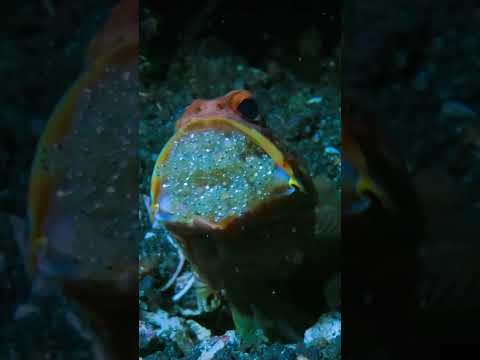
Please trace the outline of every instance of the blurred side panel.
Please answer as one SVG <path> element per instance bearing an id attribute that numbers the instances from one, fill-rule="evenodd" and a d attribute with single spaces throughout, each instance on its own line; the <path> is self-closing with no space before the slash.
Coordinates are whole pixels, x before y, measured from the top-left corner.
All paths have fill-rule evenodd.
<path id="1" fill-rule="evenodd" d="M 466 348 L 472 348 L 476 341 L 474 326 L 479 321 L 480 285 L 478 281 L 480 248 L 479 204 L 480 194 L 478 184 L 480 179 L 479 154 L 479 99 L 478 54 L 480 43 L 477 30 L 480 23 L 478 4 L 473 1 L 425 1 L 413 2 L 400 0 L 386 3 L 381 1 L 349 1 L 345 3 L 343 23 L 342 75 L 343 79 L 342 131 L 343 161 L 342 187 L 343 199 L 342 225 L 344 266 L 342 270 L 343 341 L 342 348 L 345 359 L 410 358 L 420 355 L 439 358 L 451 356 L 458 359 Z"/>
<path id="2" fill-rule="evenodd" d="M 7 190 L 18 189 L 19 202 L 8 199 L 4 210 L 9 228 L 6 241 L 11 245 L 16 241 L 27 274 L 11 278 L 22 271 L 18 260 L 14 273 L 7 273 L 7 282 L 13 285 L 7 298 L 10 313 L 1 327 L 6 343 L 1 349 L 7 358 L 21 358 L 34 359 L 45 356 L 75 359 L 133 359 L 138 356 L 137 307 L 138 236 L 137 153 L 138 121 L 137 108 L 138 0 L 71 3 L 48 1 L 22 3 L 15 10 L 19 27 L 10 33 L 16 38 L 8 44 L 18 53 L 18 60 L 7 58 L 8 71 L 4 72 L 13 92 L 24 96 L 31 90 L 28 103 L 12 96 L 9 132 L 5 144 L 19 150 L 23 180 Z M 17 131 L 26 137 L 24 144 L 18 139 Z M 12 169 L 18 165 L 14 156 L 11 160 Z M 22 296 L 11 295 L 22 290 Z M 23 59 L 30 54 L 33 58 Z"/>

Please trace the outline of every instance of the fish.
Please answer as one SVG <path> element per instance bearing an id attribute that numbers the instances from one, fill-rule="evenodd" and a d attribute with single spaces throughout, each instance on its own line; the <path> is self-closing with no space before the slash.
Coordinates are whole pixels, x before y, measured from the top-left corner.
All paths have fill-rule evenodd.
<path id="1" fill-rule="evenodd" d="M 105 23 L 86 48 L 83 71 L 68 89 L 55 107 L 39 140 L 31 170 L 28 188 L 27 223 L 25 232 L 20 241 L 27 271 L 33 283 L 46 284 L 57 289 L 80 308 L 82 318 L 91 325 L 96 335 L 94 350 L 97 359 L 130 359 L 138 357 L 137 326 L 137 280 L 138 262 L 137 258 L 138 228 L 136 217 L 136 136 L 139 116 L 136 103 L 138 87 L 137 63 L 138 53 L 138 0 L 121 0 L 112 9 Z"/>
<path id="2" fill-rule="evenodd" d="M 148 210 L 152 223 L 161 223 L 181 247 L 196 273 L 213 291 L 223 294 L 230 305 L 233 320 L 243 345 L 249 347 L 265 338 L 280 341 L 301 341 L 305 330 L 314 323 L 327 308 L 323 288 L 327 281 L 339 270 L 340 202 L 325 201 L 336 197 L 324 196 L 296 156 L 266 128 L 255 97 L 249 90 L 237 89 L 217 98 L 193 100 L 176 122 L 176 130 L 158 156 L 152 172 Z M 323 187 L 326 193 L 333 188 Z"/>

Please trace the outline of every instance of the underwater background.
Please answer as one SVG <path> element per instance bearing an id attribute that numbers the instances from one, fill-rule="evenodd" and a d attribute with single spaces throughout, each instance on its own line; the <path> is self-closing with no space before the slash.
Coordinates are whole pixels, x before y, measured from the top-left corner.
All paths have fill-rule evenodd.
<path id="1" fill-rule="evenodd" d="M 480 319 L 479 249 L 480 181 L 479 35 L 480 11 L 475 1 L 401 1 L 387 2 L 289 1 L 277 3 L 211 1 L 201 2 L 176 1 L 175 5 L 143 0 L 139 11 L 140 47 L 138 63 L 140 82 L 136 99 L 140 111 L 138 134 L 136 197 L 130 204 L 139 214 L 138 335 L 140 358 L 147 359 L 363 359 L 409 358 L 411 354 L 455 358 L 477 341 L 473 328 Z M 191 266 L 187 262 L 169 288 L 164 288 L 179 264 L 179 251 L 162 228 L 151 228 L 143 197 L 149 194 L 150 178 L 156 158 L 174 131 L 175 121 L 194 98 L 215 98 L 239 87 L 253 91 L 270 130 L 300 157 L 310 175 L 336 194 L 341 194 L 342 118 L 342 97 L 347 96 L 357 115 L 375 118 L 406 164 L 426 216 L 427 236 L 415 239 L 414 268 L 397 268 L 412 277 L 404 290 L 414 293 L 416 308 L 412 321 L 402 322 L 397 299 L 378 312 L 356 304 L 395 285 L 394 278 L 387 278 L 374 289 L 363 288 L 362 269 L 348 268 L 342 276 L 342 289 L 360 287 L 353 301 L 344 295 L 340 303 L 338 281 L 332 285 L 330 301 L 333 311 L 323 314 L 298 343 L 261 342 L 248 351 L 240 348 L 227 302 L 222 297 L 209 299 L 209 304 L 199 304 Z M 2 24 L 0 155 L 0 359 L 92 359 L 92 337 L 85 324 L 74 315 L 78 309 L 62 296 L 32 297 L 31 288 L 10 216 L 26 219 L 27 188 L 36 145 L 56 104 L 82 69 L 85 47 L 103 25 L 116 1 L 63 2 L 46 0 L 4 5 Z M 375 255 L 364 260 L 373 263 L 384 253 L 395 253 L 404 246 L 402 239 L 385 239 L 385 243 L 363 245 Z M 193 278 L 193 288 L 178 297 Z M 321 296 L 322 290 L 311 289 L 311 296 Z M 374 328 L 385 334 L 380 340 Z"/>

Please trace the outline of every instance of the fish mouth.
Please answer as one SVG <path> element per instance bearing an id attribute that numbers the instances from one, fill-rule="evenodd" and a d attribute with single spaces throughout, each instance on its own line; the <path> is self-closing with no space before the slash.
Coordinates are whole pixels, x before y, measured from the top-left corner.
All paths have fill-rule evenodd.
<path id="1" fill-rule="evenodd" d="M 164 147 L 157 160 L 152 178 L 152 216 L 166 223 L 171 222 L 191 224 L 206 224 L 212 228 L 224 228 L 232 221 L 274 199 L 289 196 L 298 191 L 305 192 L 303 185 L 296 178 L 293 170 L 275 144 L 254 128 L 235 120 L 219 117 L 194 119 L 177 131 Z"/>

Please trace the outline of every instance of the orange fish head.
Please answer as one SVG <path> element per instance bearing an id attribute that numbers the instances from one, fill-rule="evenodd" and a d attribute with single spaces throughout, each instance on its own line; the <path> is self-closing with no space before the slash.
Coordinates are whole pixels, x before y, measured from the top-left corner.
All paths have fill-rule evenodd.
<path id="1" fill-rule="evenodd" d="M 200 221 L 216 228 L 222 228 L 239 216 L 261 206 L 269 198 L 297 193 L 308 193 L 312 187 L 304 174 L 298 167 L 293 157 L 284 151 L 281 146 L 259 123 L 261 116 L 252 94 L 245 90 L 234 90 L 223 96 L 210 100 L 195 100 L 186 109 L 176 124 L 176 132 L 163 148 L 156 162 L 151 181 L 151 219 L 160 214 L 160 219 L 172 221 L 183 217 L 183 221 Z M 208 207 L 213 205 L 211 195 L 225 200 L 216 212 Z"/>
<path id="2" fill-rule="evenodd" d="M 256 101 L 252 93 L 246 90 L 241 89 L 231 91 L 225 95 L 212 99 L 196 99 L 187 107 L 182 115 L 176 123 L 176 129 L 182 128 L 192 121 L 217 117 L 250 124 L 249 126 L 257 126 L 261 124 L 261 115 Z"/>

